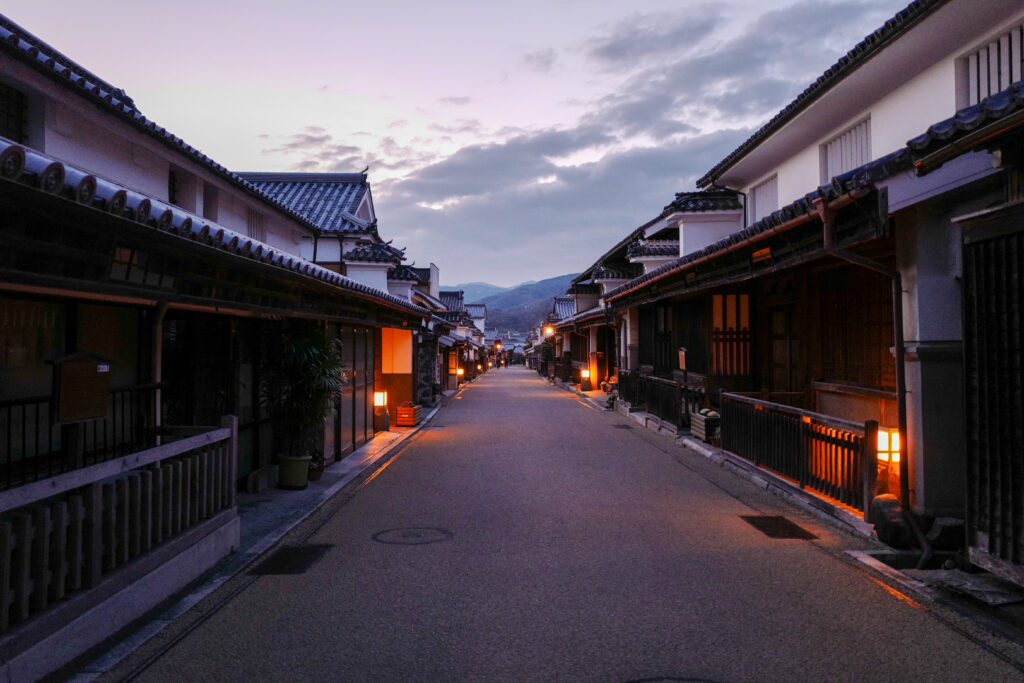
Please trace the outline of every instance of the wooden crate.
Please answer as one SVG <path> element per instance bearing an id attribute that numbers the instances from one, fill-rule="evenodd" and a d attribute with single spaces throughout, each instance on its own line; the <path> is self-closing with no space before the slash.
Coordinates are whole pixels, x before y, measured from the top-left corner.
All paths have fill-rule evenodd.
<path id="1" fill-rule="evenodd" d="M 422 414 L 422 409 L 420 405 L 416 404 L 411 406 L 399 406 L 397 409 L 397 418 L 396 422 L 397 426 L 415 426 L 420 422 Z"/>
<path id="2" fill-rule="evenodd" d="M 691 434 L 695 437 L 707 443 L 719 437 L 720 417 L 708 417 L 693 411 L 690 415 Z"/>

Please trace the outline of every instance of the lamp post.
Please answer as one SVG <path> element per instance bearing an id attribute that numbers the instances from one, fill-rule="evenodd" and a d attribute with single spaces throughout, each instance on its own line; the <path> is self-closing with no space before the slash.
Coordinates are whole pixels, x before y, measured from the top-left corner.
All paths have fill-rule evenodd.
<path id="1" fill-rule="evenodd" d="M 390 417 L 387 405 L 387 391 L 374 391 L 374 410 L 373 427 L 375 432 L 380 431 L 390 431 Z"/>

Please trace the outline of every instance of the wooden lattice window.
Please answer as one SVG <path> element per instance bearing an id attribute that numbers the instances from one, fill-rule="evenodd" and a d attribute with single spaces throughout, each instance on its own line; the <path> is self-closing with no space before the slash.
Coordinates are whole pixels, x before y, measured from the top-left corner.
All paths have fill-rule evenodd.
<path id="1" fill-rule="evenodd" d="M 859 269 L 844 269 L 825 273 L 820 276 L 819 288 L 822 303 L 821 318 L 822 359 L 824 379 L 870 386 L 891 388 L 895 386 L 895 361 L 891 352 L 894 341 L 891 280 Z"/>
<path id="2" fill-rule="evenodd" d="M 5 84 L 0 83 L 0 135 L 15 142 L 22 143 L 26 141 L 27 100 L 25 94 Z"/>
<path id="3" fill-rule="evenodd" d="M 713 295 L 712 300 L 712 323 L 711 368 L 712 374 L 720 376 L 748 376 L 750 372 L 750 345 L 751 337 L 749 296 L 745 294 L 731 294 L 729 295 Z"/>

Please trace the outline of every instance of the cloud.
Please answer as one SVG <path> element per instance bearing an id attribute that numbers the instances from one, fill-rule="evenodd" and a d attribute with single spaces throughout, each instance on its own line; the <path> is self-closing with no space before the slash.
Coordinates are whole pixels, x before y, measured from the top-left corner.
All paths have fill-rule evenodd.
<path id="1" fill-rule="evenodd" d="M 448 96 L 444 97 L 438 98 L 438 103 L 459 106 L 464 106 L 468 105 L 473 101 L 471 97 L 467 96 Z"/>
<path id="2" fill-rule="evenodd" d="M 557 61 L 558 56 L 555 50 L 551 48 L 545 49 L 529 53 L 523 56 L 522 61 L 525 66 L 531 70 L 543 73 L 547 73 L 551 71 Z"/>
<path id="3" fill-rule="evenodd" d="M 703 5 L 677 16 L 664 13 L 631 16 L 617 24 L 611 33 L 593 39 L 584 48 L 587 55 L 609 69 L 620 69 L 631 68 L 647 58 L 690 51 L 722 23 L 723 18 L 718 8 L 708 5 Z"/>
<path id="4" fill-rule="evenodd" d="M 615 92 L 597 100 L 585 121 L 630 135 L 646 135 L 658 141 L 693 132 L 691 121 L 719 126 L 748 126 L 767 119 L 793 99 L 809 83 L 821 73 L 821 63 L 839 58 L 841 49 L 851 45 L 850 24 L 864 25 L 866 15 L 885 13 L 868 0 L 839 0 L 825 4 L 810 0 L 802 0 L 783 8 L 762 13 L 739 31 L 730 35 L 716 30 L 724 21 L 712 8 L 707 17 L 670 19 L 663 15 L 635 16 L 617 25 L 614 32 L 589 42 L 585 53 L 600 66 L 622 71 L 626 79 Z"/>
<path id="5" fill-rule="evenodd" d="M 569 167 L 555 167 L 545 156 L 560 156 L 612 141 L 600 131 L 547 131 L 519 136 L 503 144 L 466 147 L 447 158 L 416 171 L 401 181 L 375 184 L 375 200 L 384 236 L 407 247 L 410 259 L 433 260 L 446 272 L 468 274 L 472 263 L 483 269 L 472 274 L 498 282 L 523 280 L 524 274 L 558 274 L 586 267 L 625 233 L 656 216 L 678 191 L 692 188 L 694 180 L 750 134 L 750 129 L 725 131 L 691 137 L 671 144 L 609 152 L 596 161 Z M 480 262 L 480 244 L 487 244 L 487 258 Z"/>

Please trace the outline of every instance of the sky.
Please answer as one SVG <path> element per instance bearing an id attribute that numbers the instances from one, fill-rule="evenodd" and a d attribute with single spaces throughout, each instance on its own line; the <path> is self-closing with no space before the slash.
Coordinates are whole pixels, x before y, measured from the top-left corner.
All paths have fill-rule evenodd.
<path id="1" fill-rule="evenodd" d="M 514 2 L 383 0 L 377 2 L 181 0 L 171 3 L 107 0 L 100 5 L 62 0 L 7 0 L 1 12 L 101 77 L 126 91 L 144 114 L 233 171 L 359 172 L 367 167 L 381 236 L 406 249 L 407 263 L 439 265 L 443 284 L 482 281 L 504 286 L 583 270 L 626 234 L 659 214 L 677 192 L 694 190 L 696 181 L 857 43 L 910 0 L 725 0 L 713 3 L 685 0 L 518 0 Z"/>

